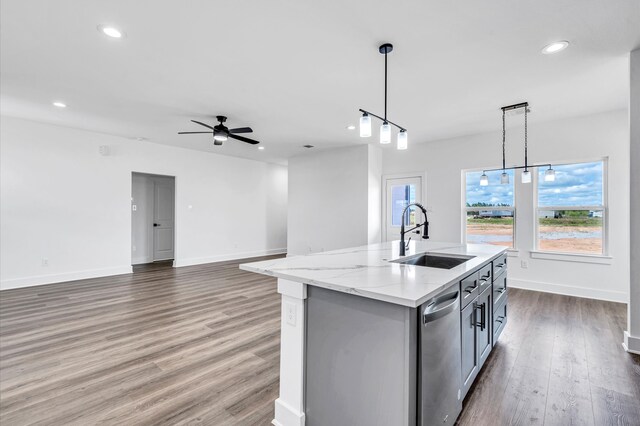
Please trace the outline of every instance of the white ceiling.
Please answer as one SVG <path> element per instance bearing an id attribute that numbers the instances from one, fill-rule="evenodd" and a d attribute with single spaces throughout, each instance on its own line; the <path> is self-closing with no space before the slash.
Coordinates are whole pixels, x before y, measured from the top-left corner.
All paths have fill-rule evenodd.
<path id="1" fill-rule="evenodd" d="M 377 142 L 377 128 L 372 139 L 363 140 L 345 127 L 358 121 L 360 107 L 383 114 L 383 57 L 376 50 L 381 42 L 390 41 L 396 47 L 389 57 L 389 118 L 408 128 L 411 144 L 500 129 L 500 106 L 527 100 L 533 107 L 532 122 L 628 107 L 628 52 L 640 46 L 640 0 L 459 0 L 346 1 L 342 0 L 192 0 L 188 1 L 128 0 L 1 0 L 1 110 L 3 114 L 166 144 L 248 158 L 279 162 L 304 151 L 303 144 L 310 143 L 320 148 Z M 215 148 L 209 135 L 177 136 L 178 131 L 201 131 L 190 119 L 212 122 L 218 113 L 229 116 L 229 127 L 252 126 L 265 151 L 233 140 Z M 96 30 L 97 24 L 113 23 L 127 32 L 123 40 L 110 39 Z M 555 40 L 569 40 L 572 46 L 557 55 L 541 55 L 540 48 Z M 56 99 L 69 104 L 63 111 L 50 105 Z"/>

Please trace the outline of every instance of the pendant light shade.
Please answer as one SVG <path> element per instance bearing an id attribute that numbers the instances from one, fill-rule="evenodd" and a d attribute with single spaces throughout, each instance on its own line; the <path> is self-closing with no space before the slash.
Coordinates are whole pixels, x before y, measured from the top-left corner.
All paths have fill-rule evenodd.
<path id="1" fill-rule="evenodd" d="M 551 182 L 555 181 L 555 172 L 550 166 L 549 169 L 545 171 L 545 173 L 544 180 L 547 182 Z"/>
<path id="2" fill-rule="evenodd" d="M 531 172 L 527 170 L 524 170 L 522 173 L 521 178 L 521 182 L 524 183 L 531 183 Z"/>
<path id="3" fill-rule="evenodd" d="M 400 150 L 406 150 L 408 146 L 408 136 L 406 130 L 402 130 L 398 133 L 397 140 L 397 149 Z"/>
<path id="4" fill-rule="evenodd" d="M 371 117 L 366 113 L 364 113 L 360 118 L 360 137 L 370 137 L 372 133 L 371 128 Z"/>
<path id="5" fill-rule="evenodd" d="M 501 184 L 509 184 L 509 176 L 506 172 L 503 171 L 502 175 L 501 173 Z"/>
<path id="6" fill-rule="evenodd" d="M 489 182 L 488 180 L 488 176 L 483 172 L 483 173 L 480 178 L 480 186 L 488 186 Z"/>
<path id="7" fill-rule="evenodd" d="M 380 143 L 383 144 L 389 144 L 391 141 L 391 129 L 390 125 L 386 122 L 385 122 L 381 125 L 380 130 Z"/>

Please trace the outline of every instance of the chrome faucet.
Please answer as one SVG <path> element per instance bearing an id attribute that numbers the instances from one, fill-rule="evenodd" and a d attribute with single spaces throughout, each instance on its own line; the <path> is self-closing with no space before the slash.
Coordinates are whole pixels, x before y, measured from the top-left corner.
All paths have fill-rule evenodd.
<path id="1" fill-rule="evenodd" d="M 401 232 L 400 249 L 400 256 L 404 256 L 406 252 L 405 238 L 405 234 L 421 227 L 423 227 L 423 232 L 422 239 L 429 239 L 428 230 L 428 221 L 427 212 L 425 208 L 422 204 L 418 203 L 411 203 L 405 207 L 402 213 L 401 218 L 401 227 L 400 234 Z M 410 229 L 405 231 L 405 215 L 407 211 L 411 206 L 415 206 L 421 209 L 424 216 L 424 224 L 416 223 L 416 226 Z"/>

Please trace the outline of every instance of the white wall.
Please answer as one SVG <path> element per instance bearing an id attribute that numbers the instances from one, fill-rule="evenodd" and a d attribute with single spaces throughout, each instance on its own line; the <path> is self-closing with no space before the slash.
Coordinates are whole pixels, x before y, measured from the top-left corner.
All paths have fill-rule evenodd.
<path id="1" fill-rule="evenodd" d="M 529 125 L 529 160 L 534 163 L 591 160 L 609 156 L 609 254 L 613 257 L 610 264 L 595 264 L 530 258 L 530 251 L 534 245 L 532 228 L 527 225 L 533 223 L 532 185 L 523 185 L 516 180 L 518 226 L 516 230 L 518 257 L 511 258 L 510 277 L 512 285 L 538 290 L 618 301 L 627 301 L 629 293 L 629 131 L 627 111 L 621 110 L 590 116 Z M 383 154 L 383 174 L 423 171 L 427 173 L 427 205 L 430 210 L 430 234 L 433 241 L 462 241 L 462 202 L 461 169 L 501 167 L 501 135 L 499 113 L 497 109 L 496 132 L 410 146 L 408 151 L 385 150 Z M 522 126 L 507 129 L 507 164 L 523 164 Z M 522 115 L 508 119 L 512 125 L 522 120 Z M 528 261 L 528 269 L 521 268 L 521 260 Z"/>
<path id="2" fill-rule="evenodd" d="M 129 272 L 131 268 L 131 172 L 137 172 L 176 176 L 176 244 L 175 261 L 178 266 L 285 251 L 287 214 L 287 168 L 283 166 L 143 142 L 1 116 L 0 141 L 0 216 L 1 228 L 0 263 L 0 289 Z M 112 153 L 108 156 L 99 156 L 99 145 L 108 145 Z M 43 266 L 42 258 L 48 258 L 48 266 Z"/>
<path id="3" fill-rule="evenodd" d="M 638 220 L 640 216 L 640 49 L 631 52 L 630 63 L 630 154 L 631 170 L 630 213 L 632 219 L 630 225 L 631 230 L 630 235 L 631 268 L 630 273 L 630 299 L 628 307 L 628 328 L 625 334 L 625 344 L 628 349 L 640 354 L 640 224 Z"/>
<path id="4" fill-rule="evenodd" d="M 379 148 L 366 145 L 354 147 L 312 152 L 304 155 L 294 157 L 289 160 L 288 233 L 288 255 L 305 254 L 361 245 L 380 240 L 380 174 L 381 160 Z M 373 185 L 370 195 L 369 185 Z"/>

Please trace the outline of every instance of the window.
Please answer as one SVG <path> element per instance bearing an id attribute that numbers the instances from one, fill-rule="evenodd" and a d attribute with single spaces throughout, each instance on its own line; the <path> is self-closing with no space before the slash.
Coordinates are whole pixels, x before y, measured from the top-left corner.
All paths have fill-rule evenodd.
<path id="1" fill-rule="evenodd" d="M 600 255 L 605 254 L 604 233 L 604 223 L 606 211 L 604 185 L 605 161 L 581 163 L 554 166 L 555 172 L 555 180 L 551 182 L 544 181 L 545 168 L 538 169 L 537 200 L 537 250 L 544 251 L 566 253 Z"/>
<path id="2" fill-rule="evenodd" d="M 466 218 L 466 243 L 486 243 L 514 248 L 515 211 L 514 192 L 514 175 L 513 170 L 507 170 L 510 184 L 501 184 L 500 179 L 502 171 L 486 172 L 489 179 L 489 186 L 479 186 L 481 171 L 465 172 L 466 202 L 465 206 Z"/>

